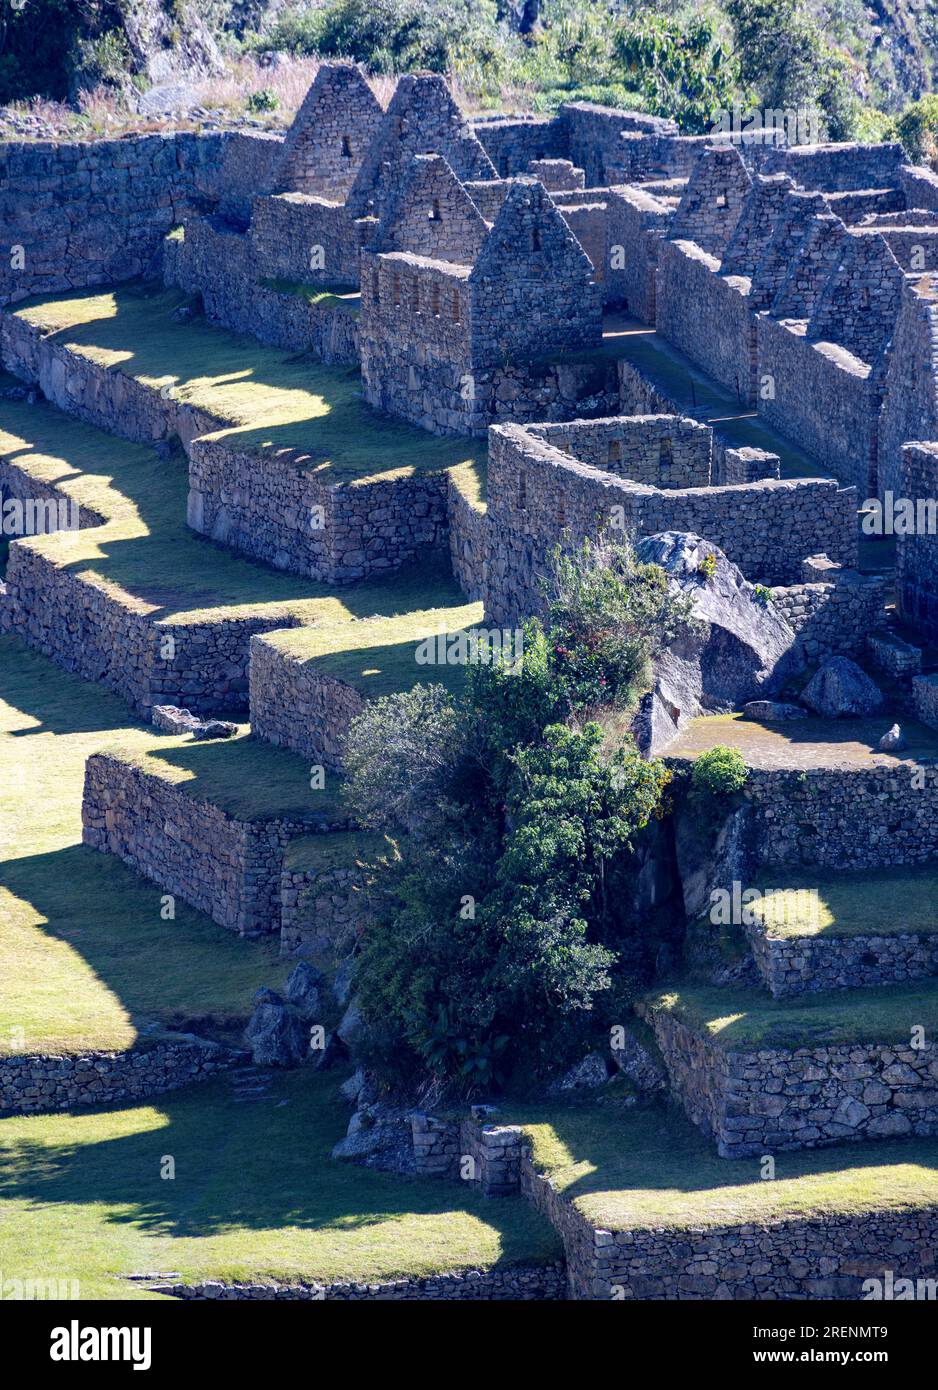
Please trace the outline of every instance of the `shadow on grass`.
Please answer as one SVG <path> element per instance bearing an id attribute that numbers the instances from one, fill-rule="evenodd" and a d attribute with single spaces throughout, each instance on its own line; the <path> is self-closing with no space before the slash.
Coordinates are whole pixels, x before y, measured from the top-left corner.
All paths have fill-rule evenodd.
<path id="1" fill-rule="evenodd" d="M 237 1103 L 225 1078 L 150 1101 L 162 1121 L 157 1127 L 112 1137 L 120 1111 L 73 1112 L 88 1135 L 87 1141 L 48 1145 L 30 1138 L 8 1139 L 0 1155 L 0 1198 L 27 1201 L 31 1206 L 107 1205 L 107 1222 L 129 1224 L 153 1236 L 202 1239 L 234 1232 L 276 1232 L 278 1253 L 288 1246 L 295 1233 L 331 1233 L 335 1238 L 371 1230 L 367 1250 L 380 1249 L 378 1227 L 420 1214 L 469 1214 L 498 1232 L 501 1245 L 500 1266 L 528 1259 L 556 1258 L 559 1242 L 546 1223 L 523 1200 L 486 1201 L 462 1185 L 404 1177 L 330 1159 L 331 1148 L 345 1132 L 349 1112 L 336 1095 L 341 1076 L 304 1070 L 274 1077 L 268 1098 L 258 1103 Z M 162 1155 L 175 1159 L 175 1182 L 160 1179 Z M 39 1121 L 16 1119 L 9 1124 L 28 1131 Z M 269 1256 L 260 1268 L 271 1268 Z"/>
<path id="2" fill-rule="evenodd" d="M 645 1102 L 624 1110 L 616 1105 L 512 1106 L 508 1120 L 534 1127 L 547 1125 L 552 1133 L 539 1142 L 535 1133 L 535 1160 L 554 1174 L 567 1200 L 600 1193 L 621 1194 L 622 1211 L 628 1212 L 630 1192 L 634 1193 L 636 1213 L 659 1200 L 665 1220 L 683 1209 L 690 1225 L 709 1218 L 707 1194 L 721 1193 L 721 1204 L 738 1202 L 739 1220 L 760 1219 L 780 1194 L 781 1202 L 821 1200 L 824 1187 L 832 1197 L 838 1188 L 844 1199 L 867 1183 L 888 1188 L 890 1169 L 896 1174 L 895 1197 L 900 1197 L 900 1169 L 905 1165 L 938 1170 L 938 1139 L 890 1140 L 776 1154 L 774 1183 L 762 1181 L 759 1159 L 720 1159 L 711 1140 L 698 1131 L 674 1104 Z M 786 1191 L 779 1184 L 797 1178 L 804 1192 Z M 583 1173 L 564 1175 L 563 1168 L 585 1167 Z"/>
<path id="3" fill-rule="evenodd" d="M 404 469 L 441 470 L 472 459 L 481 470 L 485 444 L 466 438 L 434 436 L 373 410 L 362 398 L 359 368 L 325 365 L 308 354 L 295 354 L 263 346 L 254 339 L 212 326 L 199 314 L 181 319 L 176 311 L 188 303 L 187 296 L 151 283 L 136 283 L 113 292 L 114 314 L 83 317 L 80 302 L 94 297 L 83 291 L 44 302 L 59 304 L 74 301 L 76 322 L 61 327 L 53 334 L 69 345 L 120 355 L 114 367 L 127 375 L 170 382 L 178 399 L 233 422 L 225 437 L 232 447 L 244 450 L 284 450 L 296 455 L 296 462 L 330 480 L 346 482 Z"/>
<path id="4" fill-rule="evenodd" d="M 165 1028 L 194 1028 L 211 1036 L 221 1030 L 228 1041 L 231 1026 L 241 1027 L 251 1012 L 254 991 L 264 985 L 280 987 L 291 963 L 279 961 L 279 938 L 245 941 L 213 922 L 209 917 L 177 899 L 175 920 L 164 920 L 161 911 L 163 888 L 134 872 L 118 858 L 79 844 L 46 853 L 10 859 L 0 865 L 0 885 L 39 919 L 36 927 L 48 938 L 68 944 L 94 974 L 86 986 L 77 975 L 74 988 L 93 990 L 100 985 L 110 993 L 144 1035 L 155 1023 Z M 91 994 L 84 1002 L 90 1011 L 94 1001 Z M 87 1026 L 94 1026 L 94 1015 L 89 1012 Z"/>

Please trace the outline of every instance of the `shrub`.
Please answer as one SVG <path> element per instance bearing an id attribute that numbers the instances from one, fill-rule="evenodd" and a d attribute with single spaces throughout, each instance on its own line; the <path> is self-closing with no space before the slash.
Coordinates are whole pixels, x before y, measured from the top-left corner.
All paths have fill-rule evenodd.
<path id="1" fill-rule="evenodd" d="M 693 764 L 691 779 L 692 794 L 697 798 L 715 799 L 729 797 L 742 789 L 748 779 L 748 768 L 738 749 L 717 745 L 699 756 Z"/>
<path id="2" fill-rule="evenodd" d="M 279 99 L 276 93 L 269 87 L 265 87 L 253 92 L 248 98 L 246 105 L 247 110 L 254 112 L 266 112 L 276 110 L 279 106 Z"/>
<path id="3" fill-rule="evenodd" d="M 349 805 L 360 820 L 397 836 L 397 853 L 376 875 L 376 918 L 362 938 L 355 983 L 369 1028 L 369 1064 L 408 1087 L 430 1076 L 448 1091 L 468 1095 L 522 1076 L 541 1077 L 582 1054 L 606 1015 L 648 977 L 659 945 L 658 924 L 636 919 L 634 852 L 638 835 L 660 811 L 668 774 L 662 762 L 643 760 L 629 741 L 609 751 L 606 733 L 583 713 L 605 697 L 612 703 L 631 692 L 650 655 L 670 633 L 676 612 L 662 570 L 637 564 L 630 550 L 588 548 L 552 559 L 546 624 L 527 623 L 520 670 L 497 656 L 489 665 L 472 666 L 462 695 L 454 698 L 435 685 L 373 701 L 350 727 L 346 758 Z"/>

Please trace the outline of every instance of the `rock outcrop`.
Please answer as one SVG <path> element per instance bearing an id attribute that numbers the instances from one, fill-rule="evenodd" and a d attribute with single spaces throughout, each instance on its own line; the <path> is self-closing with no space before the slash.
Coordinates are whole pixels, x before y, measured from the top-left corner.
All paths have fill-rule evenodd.
<path id="1" fill-rule="evenodd" d="M 666 532 L 640 540 L 635 550 L 639 560 L 659 564 L 668 575 L 672 592 L 690 599 L 690 618 L 674 641 L 656 661 L 653 688 L 643 702 L 633 730 L 640 748 L 649 756 L 659 754 L 688 721 L 703 712 L 726 712 L 746 702 L 770 697 L 797 666 L 792 651 L 794 631 L 720 550 L 697 535 L 679 532 Z"/>

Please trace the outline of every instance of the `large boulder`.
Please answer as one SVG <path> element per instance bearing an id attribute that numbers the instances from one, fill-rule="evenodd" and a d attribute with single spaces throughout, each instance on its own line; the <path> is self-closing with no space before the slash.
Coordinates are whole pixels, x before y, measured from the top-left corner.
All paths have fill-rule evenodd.
<path id="1" fill-rule="evenodd" d="M 633 727 L 638 746 L 650 757 L 660 752 L 689 720 L 702 713 L 728 712 L 748 701 L 770 698 L 799 665 L 793 654 L 794 632 L 761 591 L 744 579 L 738 568 L 715 546 L 692 533 L 666 532 L 639 540 L 635 550 L 639 560 L 660 565 L 668 575 L 671 591 L 690 600 L 690 617 L 668 648 L 656 659 L 652 691 L 645 697 Z"/>
<path id="2" fill-rule="evenodd" d="M 299 1065 L 307 1058 L 309 1047 L 309 1030 L 296 1011 L 277 996 L 263 998 L 257 1005 L 245 1031 L 245 1040 L 250 1048 L 254 1064 L 261 1066 L 292 1067 Z M 269 996 L 272 992 L 264 991 Z"/>
<path id="3" fill-rule="evenodd" d="M 304 1020 L 318 1021 L 322 1006 L 321 989 L 323 978 L 322 973 L 305 961 L 299 961 L 290 974 L 286 983 L 287 1000 Z"/>
<path id="4" fill-rule="evenodd" d="M 822 665 L 801 694 L 802 702 L 818 714 L 830 718 L 870 715 L 875 713 L 882 707 L 883 697 L 877 685 L 855 662 L 844 656 L 835 656 Z"/>

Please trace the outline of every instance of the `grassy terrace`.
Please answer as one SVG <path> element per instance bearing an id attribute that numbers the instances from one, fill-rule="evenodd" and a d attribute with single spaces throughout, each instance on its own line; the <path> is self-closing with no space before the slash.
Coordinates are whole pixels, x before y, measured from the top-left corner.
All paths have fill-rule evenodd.
<path id="1" fill-rule="evenodd" d="M 907 1046 L 913 1027 L 921 1024 L 929 1037 L 938 1029 L 938 980 L 863 989 L 861 1003 L 855 991 L 835 991 L 774 1000 L 758 989 L 716 987 L 693 984 L 682 985 L 673 992 L 662 993 L 648 1001 L 653 1009 L 664 1009 L 710 1039 L 719 1048 L 732 1051 L 776 1048 L 785 1050 L 869 1042 Z"/>
<path id="2" fill-rule="evenodd" d="M 897 866 L 888 870 L 840 872 L 828 870 L 768 869 L 756 884 L 764 896 L 749 909 L 758 918 L 770 938 L 837 937 L 935 933 L 938 929 L 938 870 L 933 866 Z"/>
<path id="3" fill-rule="evenodd" d="M 342 866 L 352 866 L 359 862 L 372 860 L 377 856 L 390 851 L 390 844 L 382 834 L 363 831 L 347 831 L 303 836 L 290 841 L 284 852 L 284 867 L 299 872 L 304 872 Z"/>
<path id="4" fill-rule="evenodd" d="M 454 468 L 471 474 L 483 470 L 486 445 L 479 441 L 434 436 L 374 411 L 362 400 L 358 367 L 327 366 L 308 356 L 262 346 L 254 339 L 209 325 L 203 317 L 177 318 L 186 296 L 147 284 L 99 293 L 82 292 L 30 302 L 16 310 L 16 316 L 54 335 L 59 344 L 107 368 L 120 371 L 155 389 L 171 388 L 174 399 L 210 413 L 226 425 L 217 435 L 238 450 L 292 453 L 297 467 L 322 475 L 329 483 L 358 484 Z"/>
<path id="5" fill-rule="evenodd" d="M 209 746 L 188 745 L 130 721 L 123 701 L 68 674 L 11 636 L 0 640 L 0 1050 L 43 1052 L 126 1047 L 162 1028 L 233 1023 L 248 1016 L 254 989 L 282 982 L 288 967 L 277 958 L 279 943 L 239 940 L 178 900 L 174 922 L 160 919 L 160 887 L 136 875 L 115 857 L 82 846 L 80 812 L 85 758 L 119 740 L 130 751 L 184 776 L 183 764 Z M 248 740 L 233 751 L 245 773 L 262 771 Z M 231 788 L 234 807 L 243 796 L 260 800 L 274 793 L 250 782 Z M 226 777 L 219 758 L 217 770 L 199 769 L 219 794 Z"/>
<path id="6" fill-rule="evenodd" d="M 0 399 L 0 458 L 106 519 L 104 524 L 30 539 L 49 560 L 81 576 L 94 577 L 127 604 L 163 623 L 238 616 L 278 616 L 305 624 L 323 622 L 335 624 L 349 618 L 464 605 L 464 598 L 442 564 L 423 564 L 388 576 L 339 589 L 274 570 L 197 536 L 186 524 L 187 462 L 181 451 L 162 461 L 151 448 L 115 437 L 75 420 L 50 405 Z"/>
<path id="7" fill-rule="evenodd" d="M 730 746 L 738 749 L 750 767 L 761 769 L 863 768 L 929 762 L 938 759 L 938 733 L 912 720 L 902 719 L 902 731 L 908 745 L 899 757 L 878 751 L 877 743 L 892 722 L 892 715 L 834 720 L 811 717 L 770 725 L 748 720 L 740 714 L 701 716 L 691 721 L 666 750 L 668 758 L 693 760 L 716 745 Z"/>
<path id="8" fill-rule="evenodd" d="M 335 1097 L 340 1076 L 303 1071 L 275 1077 L 266 1101 L 237 1104 L 225 1079 L 159 1098 L 150 1104 L 88 1113 L 0 1119 L 0 1262 L 5 1278 L 79 1279 L 80 1298 L 148 1298 L 145 1288 L 119 1278 L 134 1273 L 176 1270 L 185 1281 L 258 1277 L 371 1280 L 556 1258 L 560 1248 L 553 1232 L 521 1198 L 488 1201 L 454 1184 L 414 1180 L 329 1160 L 330 1149 L 344 1133 L 349 1109 Z M 175 1181 L 160 1180 L 160 1159 L 169 1153 L 176 1159 Z"/>
<path id="9" fill-rule="evenodd" d="M 417 658 L 423 638 L 461 631 L 481 623 L 484 611 L 482 603 L 470 603 L 450 608 L 408 613 L 391 618 L 376 618 L 353 624 L 337 624 L 280 631 L 264 638 L 268 643 L 290 659 L 315 664 L 315 670 L 332 679 L 351 685 L 367 697 L 376 697 L 408 689 L 418 682 L 443 684 L 454 690 L 462 685 L 466 666 L 459 664 L 420 664 Z"/>
<path id="10" fill-rule="evenodd" d="M 331 776 L 321 790 L 309 787 L 309 765 L 295 754 L 251 737 L 248 725 L 240 726 L 238 735 L 229 740 L 194 742 L 186 735 L 162 735 L 158 743 L 140 748 L 139 742 L 110 744 L 102 749 L 150 775 L 169 783 L 191 799 L 215 805 L 233 819 L 248 821 L 313 818 L 336 819 L 344 815 L 341 804 L 339 777 Z"/>
<path id="11" fill-rule="evenodd" d="M 761 1180 L 758 1159 L 727 1160 L 716 1156 L 713 1146 L 675 1109 L 643 1104 L 627 1110 L 610 1105 L 562 1108 L 533 1106 L 517 1110 L 510 1118 L 525 1125 L 532 1138 L 535 1164 L 591 1223 L 606 1229 L 706 1227 L 801 1218 L 823 1213 L 856 1214 L 900 1208 L 918 1208 L 938 1203 L 938 1140 L 867 1144 L 776 1155 L 776 1180 Z"/>

